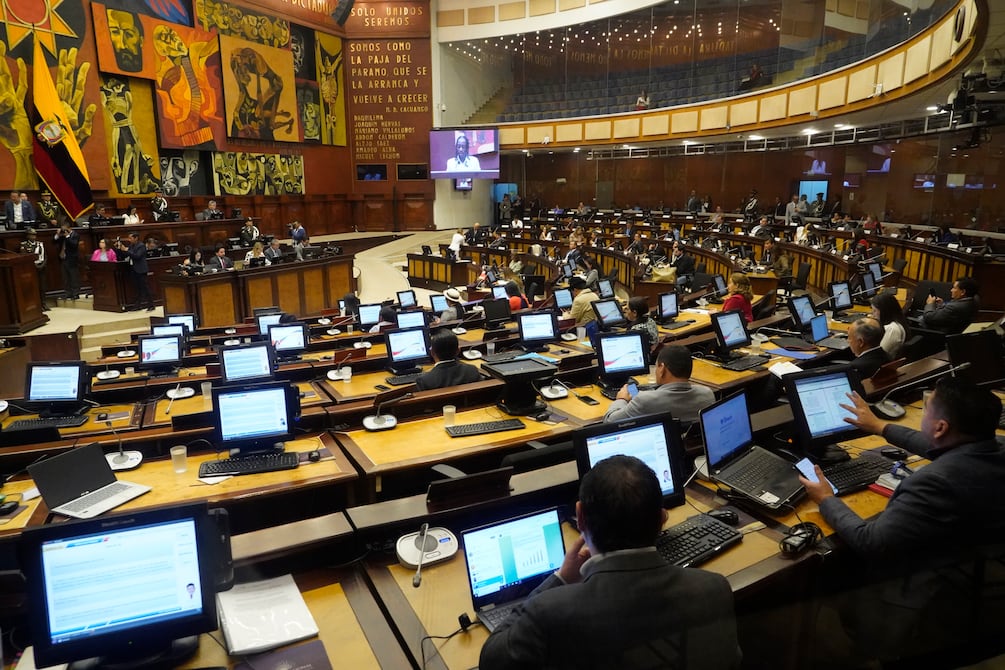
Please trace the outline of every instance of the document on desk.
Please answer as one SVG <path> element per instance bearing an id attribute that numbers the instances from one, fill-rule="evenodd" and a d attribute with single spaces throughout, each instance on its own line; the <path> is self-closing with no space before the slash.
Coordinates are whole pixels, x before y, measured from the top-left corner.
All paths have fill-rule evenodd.
<path id="1" fill-rule="evenodd" d="M 328 659 L 328 655 L 321 639 L 302 644 L 287 647 L 255 656 L 235 666 L 233 670 L 288 670 L 292 668 L 298 670 L 331 670 L 332 666 Z"/>
<path id="2" fill-rule="evenodd" d="M 224 633 L 229 653 L 235 655 L 261 652 L 317 635 L 319 630 L 291 574 L 272 579 L 235 585 L 231 590 L 218 593 L 217 598 L 220 626 Z"/>

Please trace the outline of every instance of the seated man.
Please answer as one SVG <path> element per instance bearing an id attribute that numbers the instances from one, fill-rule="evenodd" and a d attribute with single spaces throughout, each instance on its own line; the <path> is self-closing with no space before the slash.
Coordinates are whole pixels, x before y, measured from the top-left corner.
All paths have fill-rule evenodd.
<path id="1" fill-rule="evenodd" d="M 591 306 L 592 303 L 599 300 L 599 296 L 587 286 L 586 280 L 579 276 L 575 276 L 570 279 L 568 283 L 573 299 L 572 305 L 570 310 L 571 317 L 575 319 L 575 327 L 585 326 L 595 321 L 596 316 Z"/>
<path id="2" fill-rule="evenodd" d="M 481 380 L 481 375 L 477 368 L 457 360 L 459 345 L 457 337 L 454 333 L 446 329 L 442 329 L 432 337 L 430 345 L 431 353 L 435 363 L 433 368 L 419 376 L 415 382 L 417 390 L 428 390 L 475 382 Z"/>
<path id="3" fill-rule="evenodd" d="M 775 273 L 779 277 L 791 275 L 791 257 L 782 250 L 776 248 L 773 238 L 767 238 L 764 243 L 762 256 L 760 264 L 767 267 Z"/>
<path id="4" fill-rule="evenodd" d="M 977 282 L 970 277 L 961 277 L 954 282 L 950 291 L 951 299 L 948 303 L 937 297 L 931 295 L 927 297 L 925 306 L 920 320 L 922 327 L 943 332 L 947 334 L 955 334 L 962 333 L 964 329 L 972 323 L 978 311 L 977 299 L 978 287 Z"/>
<path id="5" fill-rule="evenodd" d="M 697 569 L 682 569 L 663 561 L 653 545 L 667 517 L 656 475 L 640 459 L 621 455 L 604 459 L 582 477 L 575 516 L 582 536 L 571 545 L 559 570 L 537 587 L 527 600 L 508 617 L 486 641 L 481 650 L 479 666 L 482 670 L 518 668 L 614 668 L 625 670 L 648 668 L 728 669 L 737 667 L 740 659 L 730 586 L 722 576 Z"/>
<path id="6" fill-rule="evenodd" d="M 207 205 L 207 209 L 202 212 L 203 216 L 203 220 L 215 220 L 224 218 L 224 214 L 223 210 L 217 208 L 217 204 L 215 200 L 210 200 Z"/>
<path id="7" fill-rule="evenodd" d="M 271 262 L 275 262 L 282 259 L 283 254 L 280 245 L 280 240 L 277 238 L 273 238 L 264 252 L 265 257 Z"/>
<path id="8" fill-rule="evenodd" d="M 667 345 L 660 350 L 656 363 L 656 379 L 659 386 L 655 389 L 639 391 L 635 397 L 631 397 L 626 386 L 619 391 L 604 417 L 604 421 L 619 421 L 643 415 L 669 413 L 686 425 L 696 422 L 700 410 L 714 403 L 715 398 L 711 389 L 700 384 L 690 382 L 693 364 L 690 353 L 685 347 L 678 345 Z"/>
<path id="9" fill-rule="evenodd" d="M 848 332 L 849 348 L 855 357 L 848 365 L 858 372 L 860 379 L 864 380 L 873 376 L 880 367 L 891 360 L 889 355 L 881 346 L 882 339 L 885 331 L 878 321 L 870 317 L 865 317 L 854 322 Z"/>
<path id="10" fill-rule="evenodd" d="M 226 247 L 223 245 L 218 245 L 214 255 L 208 261 L 205 266 L 208 271 L 214 271 L 233 270 L 234 266 L 233 262 L 226 254 Z"/>
<path id="11" fill-rule="evenodd" d="M 820 629 L 821 655 L 835 667 L 859 667 L 863 657 L 891 658 L 904 653 L 915 656 L 954 639 L 955 635 L 968 634 L 972 602 L 957 586 L 958 572 L 947 566 L 964 565 L 979 545 L 998 543 L 1005 532 L 1005 450 L 995 439 L 1002 403 L 994 394 L 955 377 L 940 377 L 922 412 L 920 431 L 878 419 L 860 396 L 851 393 L 851 404 L 841 406 L 854 415 L 845 420 L 868 433 L 878 435 L 891 444 L 932 460 L 901 481 L 882 514 L 865 520 L 834 495 L 819 467 L 816 471 L 820 484 L 800 479 L 825 520 L 856 555 L 865 574 L 857 573 L 854 581 L 862 587 L 831 604 L 839 610 L 840 625 Z M 847 640 L 835 640 L 842 628 Z M 837 658 L 838 651 L 852 658 Z"/>

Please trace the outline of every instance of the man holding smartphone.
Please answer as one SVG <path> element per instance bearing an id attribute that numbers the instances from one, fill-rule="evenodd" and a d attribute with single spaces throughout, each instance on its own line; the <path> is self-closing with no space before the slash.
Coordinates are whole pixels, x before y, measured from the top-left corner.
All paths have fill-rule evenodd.
<path id="1" fill-rule="evenodd" d="M 715 399 L 712 389 L 690 381 L 693 365 L 690 353 L 685 347 L 678 345 L 669 345 L 662 348 L 656 361 L 656 377 L 658 388 L 640 391 L 633 381 L 621 388 L 604 417 L 605 422 L 619 421 L 640 416 L 669 412 L 686 426 L 696 422 L 700 410 L 714 403 Z"/>

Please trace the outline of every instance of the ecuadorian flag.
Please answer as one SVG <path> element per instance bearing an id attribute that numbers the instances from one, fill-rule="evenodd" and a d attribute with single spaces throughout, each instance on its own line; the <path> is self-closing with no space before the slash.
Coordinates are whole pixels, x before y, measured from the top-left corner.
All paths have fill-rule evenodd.
<path id="1" fill-rule="evenodd" d="M 75 219 L 93 206 L 93 201 L 87 169 L 83 156 L 56 90 L 40 41 L 35 38 L 33 62 L 33 108 L 30 114 L 30 121 L 34 131 L 33 154 L 35 170 L 71 219 Z"/>

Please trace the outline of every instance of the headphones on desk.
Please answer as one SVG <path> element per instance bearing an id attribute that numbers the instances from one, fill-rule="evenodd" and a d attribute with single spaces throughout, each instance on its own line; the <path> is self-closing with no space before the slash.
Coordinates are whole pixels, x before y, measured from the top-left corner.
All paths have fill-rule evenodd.
<path id="1" fill-rule="evenodd" d="M 798 556 L 806 550 L 816 546 L 823 538 L 823 532 L 817 524 L 810 522 L 802 522 L 791 527 L 786 535 L 779 543 L 779 549 L 783 555 L 791 557 Z"/>

